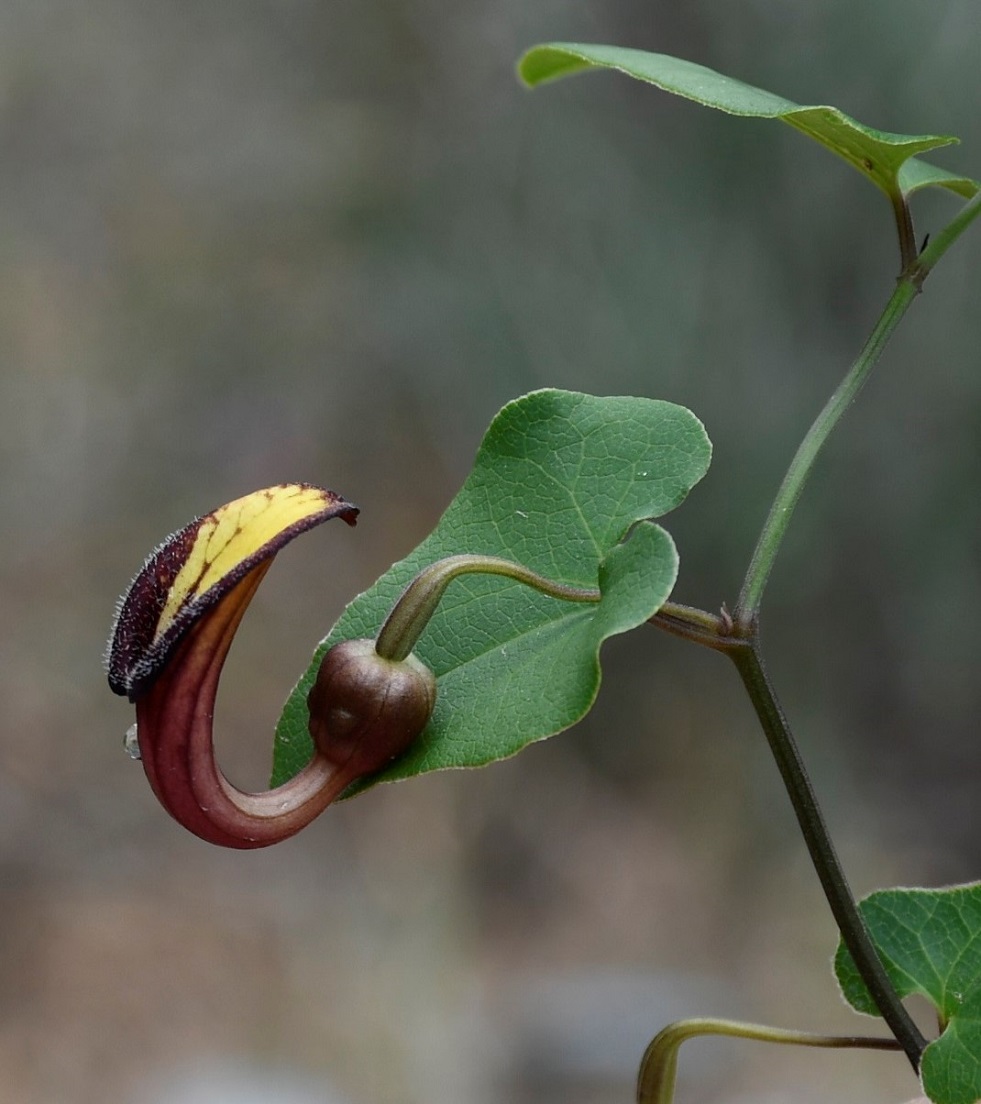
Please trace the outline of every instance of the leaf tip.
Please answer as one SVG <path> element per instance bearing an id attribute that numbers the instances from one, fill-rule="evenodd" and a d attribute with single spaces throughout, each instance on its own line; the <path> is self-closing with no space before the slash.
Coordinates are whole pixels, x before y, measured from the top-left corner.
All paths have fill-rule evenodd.
<path id="1" fill-rule="evenodd" d="M 534 46 L 525 52 L 519 60 L 517 66 L 518 77 L 526 87 L 533 88 L 541 84 L 560 79 L 588 67 L 589 63 L 564 44 L 554 43 Z"/>

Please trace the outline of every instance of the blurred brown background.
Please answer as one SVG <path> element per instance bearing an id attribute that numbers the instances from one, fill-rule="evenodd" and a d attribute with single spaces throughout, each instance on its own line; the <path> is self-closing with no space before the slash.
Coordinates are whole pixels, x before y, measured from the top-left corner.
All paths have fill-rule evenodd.
<path id="1" fill-rule="evenodd" d="M 836 936 L 759 733 L 724 660 L 649 631 L 610 644 L 600 704 L 581 727 L 499 766 L 383 788 L 332 811 L 297 839 L 263 853 L 224 853 L 187 836 L 161 812 L 121 744 L 132 710 L 109 694 L 99 662 L 115 599 L 153 544 L 197 513 L 265 484 L 301 478 L 335 487 L 364 509 L 357 531 L 328 526 L 286 550 L 261 590 L 232 652 L 219 709 L 222 762 L 239 783 L 262 785 L 278 706 L 342 604 L 423 537 L 464 477 L 485 425 L 503 401 L 542 385 L 659 396 L 692 406 L 715 440 L 716 466 L 669 525 L 683 552 L 678 598 L 711 607 L 734 597 L 765 508 L 797 440 L 859 347 L 893 285 L 898 259 L 888 207 L 859 177 L 785 126 L 726 119 L 609 74 L 526 93 L 512 71 L 524 47 L 547 38 L 607 41 L 681 54 L 804 102 L 830 102 L 885 130 L 959 133 L 965 142 L 936 161 L 981 176 L 978 75 L 981 35 L 975 0 L 605 2 L 380 0 L 189 2 L 8 0 L 0 8 L 0 617 L 0 1102 L 247 1104 L 604 1104 L 628 1100 L 643 1045 L 671 1018 L 713 1013 L 816 1029 L 854 1029 L 827 971 Z M 772 671 L 803 744 L 856 889 L 979 877 L 977 747 L 981 428 L 981 240 L 976 229 L 935 275 L 810 485 L 764 606 Z M 885 1104 L 915 1095 L 901 1058 L 763 1052 L 709 1041 L 683 1055 L 679 1104 Z M 958 201 L 941 194 L 918 201 L 918 232 L 939 229 Z"/>

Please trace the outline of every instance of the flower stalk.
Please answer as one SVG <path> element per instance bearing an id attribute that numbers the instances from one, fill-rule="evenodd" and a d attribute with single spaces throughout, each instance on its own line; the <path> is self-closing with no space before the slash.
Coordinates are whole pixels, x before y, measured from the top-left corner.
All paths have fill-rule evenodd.
<path id="1" fill-rule="evenodd" d="M 598 589 L 576 587 L 554 582 L 517 563 L 501 558 L 481 555 L 463 554 L 445 558 L 422 570 L 405 589 L 380 629 L 376 643 L 377 654 L 392 660 L 404 660 L 412 651 L 450 583 L 464 574 L 479 574 L 503 576 L 528 586 L 548 596 L 567 601 L 592 603 L 599 602 L 601 595 Z"/>
<path id="2" fill-rule="evenodd" d="M 639 1070 L 636 1096 L 637 1104 L 673 1104 L 679 1051 L 682 1043 L 692 1038 L 711 1035 L 744 1039 L 782 1045 L 792 1045 L 836 1049 L 863 1049 L 896 1050 L 900 1046 L 894 1038 L 850 1036 L 830 1036 L 721 1019 L 693 1018 L 671 1024 L 660 1032 L 648 1046 Z"/>

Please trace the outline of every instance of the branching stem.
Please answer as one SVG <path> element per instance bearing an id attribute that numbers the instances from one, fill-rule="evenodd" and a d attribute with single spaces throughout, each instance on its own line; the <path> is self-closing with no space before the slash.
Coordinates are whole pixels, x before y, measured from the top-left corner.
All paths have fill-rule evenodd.
<path id="1" fill-rule="evenodd" d="M 791 801 L 814 866 L 844 943 L 883 1018 L 917 1071 L 926 1041 L 905 1009 L 874 946 L 843 871 L 788 722 L 765 671 L 759 643 L 759 609 L 768 578 L 795 507 L 823 445 L 867 379 L 886 344 L 937 262 L 971 223 L 981 215 L 981 192 L 977 193 L 917 257 L 910 213 L 905 200 L 894 205 L 904 266 L 899 282 L 863 349 L 803 439 L 780 486 L 753 553 L 734 614 L 715 614 L 669 602 L 649 621 L 657 628 L 725 653 L 734 662 L 766 736 Z"/>

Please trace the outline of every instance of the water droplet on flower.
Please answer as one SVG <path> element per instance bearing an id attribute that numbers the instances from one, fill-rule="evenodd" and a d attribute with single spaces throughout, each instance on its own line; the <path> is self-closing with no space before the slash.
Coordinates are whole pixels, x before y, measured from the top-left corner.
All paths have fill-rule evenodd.
<path id="1" fill-rule="evenodd" d="M 141 754 L 138 741 L 137 729 L 137 725 L 134 721 L 126 731 L 124 738 L 124 749 L 131 759 L 136 760 L 141 760 Z"/>

